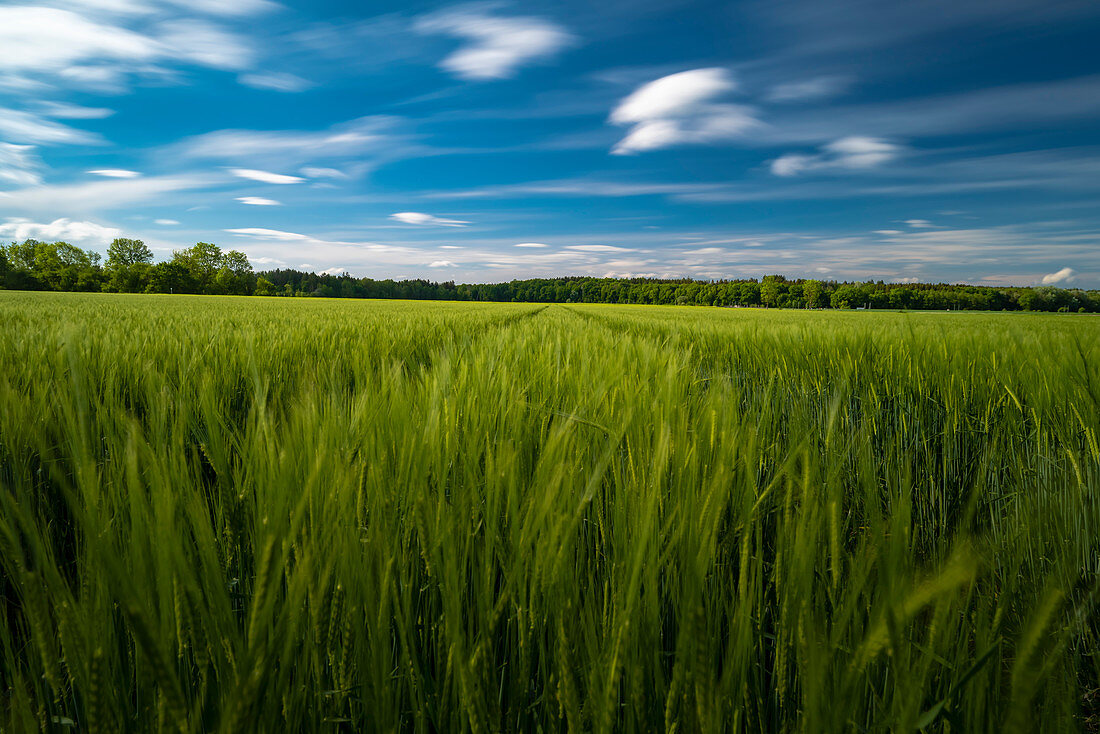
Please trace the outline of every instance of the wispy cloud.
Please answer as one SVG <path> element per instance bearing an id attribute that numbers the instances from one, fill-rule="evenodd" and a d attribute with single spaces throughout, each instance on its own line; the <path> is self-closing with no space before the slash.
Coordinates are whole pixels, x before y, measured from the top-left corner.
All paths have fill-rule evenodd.
<path id="1" fill-rule="evenodd" d="M 545 248 L 549 247 L 549 245 L 541 243 L 519 243 L 513 246 L 520 248 L 538 249 Z"/>
<path id="2" fill-rule="evenodd" d="M 253 206 L 282 206 L 282 202 L 268 198 L 253 196 L 236 197 L 236 200 L 243 204 Z"/>
<path id="3" fill-rule="evenodd" d="M 519 68 L 555 54 L 574 40 L 561 26 L 542 18 L 522 16 L 506 16 L 491 14 L 489 5 L 473 4 L 422 16 L 414 25 L 421 33 L 442 34 L 461 39 L 466 44 L 440 62 L 442 68 L 461 79 L 479 81 L 513 77 Z"/>
<path id="4" fill-rule="evenodd" d="M 67 144 L 87 144 L 96 145 L 103 142 L 99 135 L 83 131 L 30 112 L 0 107 L 0 134 L 8 141 L 48 145 Z"/>
<path id="5" fill-rule="evenodd" d="M 398 212 L 390 215 L 390 219 L 406 224 L 457 227 L 461 227 L 470 224 L 469 221 L 441 218 L 430 214 L 418 212 Z"/>
<path id="6" fill-rule="evenodd" d="M 296 75 L 284 72 L 257 72 L 239 75 L 238 81 L 245 86 L 260 89 L 292 93 L 304 91 L 312 86 L 311 82 Z"/>
<path id="7" fill-rule="evenodd" d="M 0 194 L 0 212 L 15 212 L 22 213 L 32 211 L 54 216 L 76 212 L 99 215 L 107 211 L 115 211 L 157 200 L 169 195 L 177 196 L 183 192 L 201 189 L 220 183 L 219 179 L 206 175 L 192 174 L 154 176 L 130 179 L 108 179 L 77 183 L 29 186 Z"/>
<path id="8" fill-rule="evenodd" d="M 806 102 L 824 99 L 835 96 L 845 90 L 851 82 L 847 77 L 837 76 L 818 76 L 810 79 L 781 83 L 772 87 L 766 95 L 766 99 L 771 102 L 781 103 Z"/>
<path id="9" fill-rule="evenodd" d="M 320 162 L 354 160 L 354 165 L 361 168 L 370 162 L 372 156 L 382 160 L 401 152 L 402 138 L 392 133 L 394 118 L 374 116 L 362 118 L 334 125 L 322 130 L 249 130 L 233 129 L 219 130 L 185 139 L 162 150 L 166 158 L 207 159 L 275 166 L 314 164 Z"/>
<path id="10" fill-rule="evenodd" d="M 0 181 L 22 186 L 33 186 L 42 183 L 41 173 L 44 167 L 41 161 L 35 152 L 35 146 L 0 143 Z"/>
<path id="11" fill-rule="evenodd" d="M 8 218 L 0 227 L 0 236 L 10 237 L 16 240 L 24 240 L 30 238 L 54 241 L 61 240 L 79 244 L 101 245 L 121 236 L 121 230 L 112 227 L 108 227 L 89 221 L 74 221 L 63 217 L 47 223 L 36 222 L 25 218 Z"/>
<path id="12" fill-rule="evenodd" d="M 308 241 L 314 239 L 306 235 L 297 233 L 278 230 L 262 228 L 236 228 L 234 229 L 226 229 L 225 231 L 232 234 L 282 241 Z"/>
<path id="13" fill-rule="evenodd" d="M 773 174 L 780 176 L 793 176 L 809 172 L 842 169 L 868 169 L 877 167 L 897 158 L 903 150 L 901 146 L 881 139 L 858 136 L 850 136 L 836 140 L 821 147 L 817 154 L 787 154 L 773 161 L 770 167 Z"/>
<path id="14" fill-rule="evenodd" d="M 630 126 L 630 132 L 611 149 L 614 154 L 630 154 L 687 144 L 707 144 L 735 139 L 760 124 L 751 107 L 715 101 L 736 89 L 736 84 L 729 71 L 719 68 L 703 68 L 672 74 L 643 85 L 628 96 L 612 111 L 609 120 L 613 124 Z"/>
<path id="15" fill-rule="evenodd" d="M 264 183 L 279 185 L 295 184 L 304 182 L 306 179 L 295 176 L 275 173 L 256 169 L 230 169 L 230 173 L 240 178 L 257 181 Z"/>
<path id="16" fill-rule="evenodd" d="M 206 19 L 181 14 L 184 8 L 192 12 L 210 10 L 215 3 L 203 0 L 198 3 L 179 3 L 167 17 L 161 17 L 163 9 L 173 7 L 162 3 L 67 3 L 68 7 L 42 7 L 14 6 L 0 7 L 0 45 L 5 51 L 0 57 L 0 73 L 29 87 L 40 84 L 105 91 L 123 91 L 135 75 L 163 75 L 171 65 L 190 65 L 233 70 L 244 70 L 254 62 L 255 53 L 250 43 L 239 34 Z M 257 5 L 247 0 L 242 3 L 216 3 L 225 6 Z M 140 19 L 140 27 L 131 25 L 132 16 Z"/>
<path id="17" fill-rule="evenodd" d="M 127 179 L 140 177 L 141 173 L 136 171 L 125 169 L 94 169 L 86 172 L 90 174 L 108 178 L 114 178 Z"/>

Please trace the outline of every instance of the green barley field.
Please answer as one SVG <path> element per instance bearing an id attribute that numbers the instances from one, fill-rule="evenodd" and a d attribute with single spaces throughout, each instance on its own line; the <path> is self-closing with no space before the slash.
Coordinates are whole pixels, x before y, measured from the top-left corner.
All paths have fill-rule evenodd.
<path id="1" fill-rule="evenodd" d="M 813 312 L 741 309 L 60 294 L 0 292 L 0 731 L 7 732 L 909 732 L 1096 732 L 1100 719 L 1100 317 L 1073 314 Z"/>

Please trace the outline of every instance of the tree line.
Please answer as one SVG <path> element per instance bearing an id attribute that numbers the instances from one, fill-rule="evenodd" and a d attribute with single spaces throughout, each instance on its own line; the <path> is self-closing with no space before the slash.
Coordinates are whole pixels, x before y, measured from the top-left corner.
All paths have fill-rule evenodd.
<path id="1" fill-rule="evenodd" d="M 201 242 L 190 248 L 174 251 L 170 259 L 155 263 L 152 251 L 140 240 L 119 238 L 110 243 L 105 263 L 97 252 L 86 251 L 65 242 L 43 242 L 31 239 L 0 247 L 0 287 L 15 290 L 96 291 L 111 292 L 439 300 L 698 305 L 734 307 L 915 309 L 920 310 L 1013 310 L 1079 312 L 1100 312 L 1100 291 L 1052 287 L 998 287 L 929 283 L 841 282 L 766 276 L 761 279 L 714 280 L 568 277 L 526 279 L 494 284 L 460 284 L 419 279 L 404 280 L 357 278 L 347 273 L 334 275 L 284 269 L 255 272 L 244 253 Z"/>

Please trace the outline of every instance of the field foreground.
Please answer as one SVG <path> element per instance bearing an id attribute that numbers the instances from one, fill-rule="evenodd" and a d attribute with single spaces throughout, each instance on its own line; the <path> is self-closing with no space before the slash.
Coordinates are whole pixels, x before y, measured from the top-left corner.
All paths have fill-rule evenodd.
<path id="1" fill-rule="evenodd" d="M 1089 731 L 1100 721 L 1100 446 L 1100 319 L 1087 315 L 844 313 L 597 306 L 0 293 L 0 730 L 237 732 L 438 731 Z"/>

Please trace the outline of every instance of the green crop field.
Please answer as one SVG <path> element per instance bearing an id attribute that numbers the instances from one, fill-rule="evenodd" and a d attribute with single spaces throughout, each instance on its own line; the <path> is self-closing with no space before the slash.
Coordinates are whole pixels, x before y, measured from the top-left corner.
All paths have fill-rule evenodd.
<path id="1" fill-rule="evenodd" d="M 715 732 L 1095 731 L 1100 713 L 1100 316 L 1070 314 L 895 313 L 0 292 L 0 732 L 700 731 Z"/>

